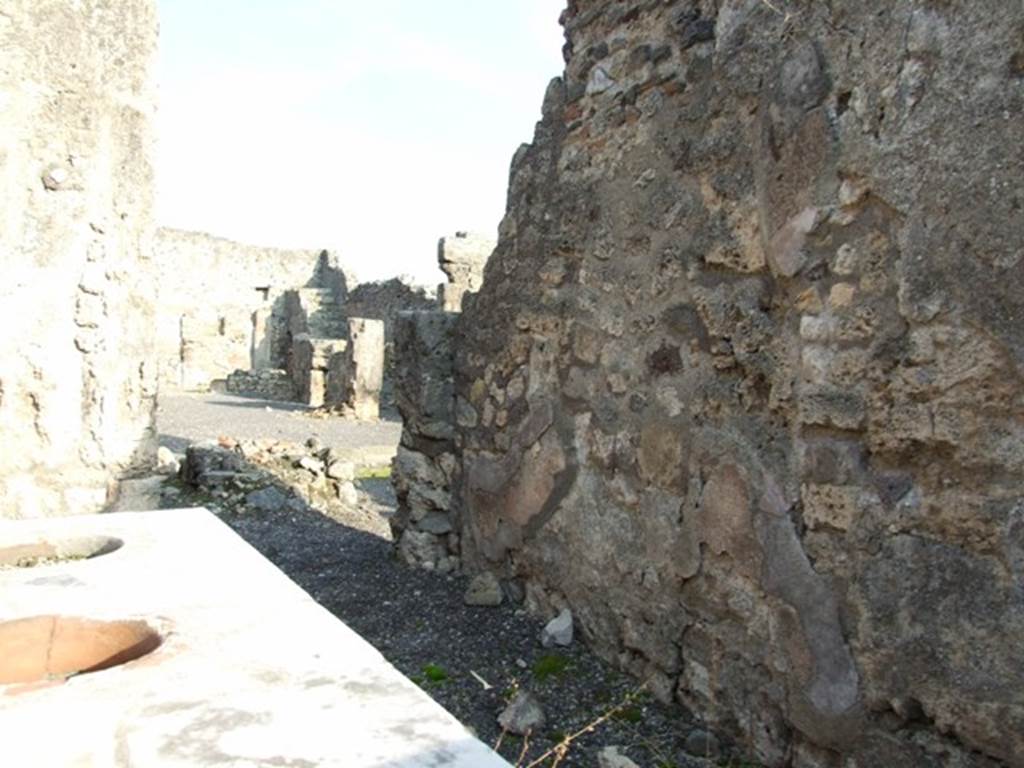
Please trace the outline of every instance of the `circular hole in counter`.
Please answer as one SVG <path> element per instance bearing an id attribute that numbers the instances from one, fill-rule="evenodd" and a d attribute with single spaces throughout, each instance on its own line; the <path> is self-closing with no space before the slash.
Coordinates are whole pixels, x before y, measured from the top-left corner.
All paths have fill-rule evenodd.
<path id="1" fill-rule="evenodd" d="M 89 559 L 112 553 L 122 547 L 124 542 L 117 538 L 106 536 L 90 536 L 61 539 L 44 540 L 0 547 L 0 569 L 32 567 L 72 561 Z"/>
<path id="2" fill-rule="evenodd" d="M 97 672 L 128 663 L 152 652 L 161 645 L 162 639 L 159 633 L 143 620 L 105 621 L 58 615 L 45 615 L 0 622 L 0 685 L 58 680 L 63 680 L 72 676 Z"/>

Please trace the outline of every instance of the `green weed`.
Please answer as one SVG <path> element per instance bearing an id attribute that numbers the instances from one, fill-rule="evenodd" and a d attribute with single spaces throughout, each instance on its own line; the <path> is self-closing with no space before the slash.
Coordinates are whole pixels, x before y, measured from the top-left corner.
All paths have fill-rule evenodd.
<path id="1" fill-rule="evenodd" d="M 566 656 L 556 653 L 542 655 L 534 664 L 533 669 L 534 676 L 538 682 L 544 682 L 553 677 L 560 677 L 564 675 L 570 666 L 570 660 Z"/>
<path id="2" fill-rule="evenodd" d="M 428 683 L 438 684 L 446 682 L 450 677 L 444 668 L 438 665 L 430 663 L 423 668 L 423 677 Z"/>
<path id="3" fill-rule="evenodd" d="M 612 716 L 617 721 L 633 724 L 640 723 L 643 719 L 643 712 L 639 707 L 631 706 L 625 706 L 617 709 Z"/>
<path id="4" fill-rule="evenodd" d="M 355 473 L 356 480 L 380 479 L 388 479 L 391 475 L 391 465 L 385 465 L 383 466 L 358 467 Z"/>

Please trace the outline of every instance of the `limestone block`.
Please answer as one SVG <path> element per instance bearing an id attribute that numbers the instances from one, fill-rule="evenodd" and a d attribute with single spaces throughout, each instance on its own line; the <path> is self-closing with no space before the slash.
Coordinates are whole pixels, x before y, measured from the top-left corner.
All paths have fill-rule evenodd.
<path id="1" fill-rule="evenodd" d="M 452 235 L 440 238 L 438 245 L 438 263 L 441 269 L 448 277 L 450 282 L 456 285 L 463 285 L 467 290 L 474 291 L 478 290 L 482 281 L 484 267 L 497 244 L 493 239 L 480 233 L 464 232 L 457 232 Z"/>
<path id="2" fill-rule="evenodd" d="M 468 285 L 463 283 L 451 283 L 449 284 L 440 284 L 437 289 L 438 301 L 440 308 L 446 312 L 461 312 L 463 297 L 470 291 Z"/>

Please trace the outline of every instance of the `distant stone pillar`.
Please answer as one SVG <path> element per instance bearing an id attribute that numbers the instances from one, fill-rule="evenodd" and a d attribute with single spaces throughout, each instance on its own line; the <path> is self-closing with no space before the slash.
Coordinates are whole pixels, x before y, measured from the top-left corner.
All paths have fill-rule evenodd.
<path id="1" fill-rule="evenodd" d="M 331 356 L 328 366 L 324 405 L 340 409 L 345 415 L 364 420 L 374 420 L 378 418 L 384 366 L 384 321 L 361 318 L 350 318 L 347 322 L 349 339 L 345 348 Z"/>
<path id="2" fill-rule="evenodd" d="M 457 232 L 453 235 L 441 238 L 438 244 L 438 263 L 441 270 L 447 275 L 449 282 L 438 286 L 438 298 L 440 309 L 449 312 L 459 312 L 462 308 L 462 302 L 465 294 L 477 292 L 482 284 L 484 268 L 496 245 L 493 239 L 479 233 Z"/>
<path id="3" fill-rule="evenodd" d="M 255 310 L 252 315 L 251 364 L 251 368 L 256 370 L 275 367 L 273 363 L 272 337 L 272 308 L 266 307 Z"/>
<path id="4" fill-rule="evenodd" d="M 360 318 L 351 318 L 348 322 L 349 331 L 350 371 L 350 403 L 356 418 L 373 420 L 379 418 L 380 395 L 383 381 L 384 359 L 384 321 Z"/>

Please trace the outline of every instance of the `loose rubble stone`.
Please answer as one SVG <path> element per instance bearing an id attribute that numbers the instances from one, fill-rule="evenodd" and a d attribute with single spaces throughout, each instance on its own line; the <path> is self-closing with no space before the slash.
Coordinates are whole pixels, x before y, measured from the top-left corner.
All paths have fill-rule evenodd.
<path id="1" fill-rule="evenodd" d="M 702 729 L 694 729 L 687 737 L 685 744 L 685 749 L 687 753 L 694 756 L 712 759 L 716 759 L 720 756 L 721 750 L 719 741 L 714 734 Z"/>
<path id="2" fill-rule="evenodd" d="M 205 441 L 188 446 L 181 471 L 181 477 L 183 481 L 194 486 L 200 484 L 201 478 L 207 476 L 215 478 L 220 476 L 211 473 L 227 473 L 231 475 L 243 472 L 245 468 L 245 460 L 241 455 L 233 450 L 224 448 L 211 441 Z"/>
<path id="3" fill-rule="evenodd" d="M 485 572 L 472 577 L 463 599 L 467 605 L 482 606 L 496 606 L 501 604 L 503 600 L 503 594 L 499 580 L 493 573 Z"/>
<path id="4" fill-rule="evenodd" d="M 453 529 L 449 515 L 434 512 L 427 515 L 421 520 L 417 522 L 417 529 L 439 536 L 450 533 Z"/>
<path id="5" fill-rule="evenodd" d="M 538 700 L 529 692 L 521 690 L 517 693 L 509 704 L 498 716 L 498 722 L 505 730 L 518 735 L 525 735 L 542 727 L 545 721 L 545 714 Z"/>
<path id="6" fill-rule="evenodd" d="M 351 482 L 355 477 L 355 463 L 341 460 L 335 460 L 328 464 L 326 472 L 327 476 L 333 479 L 340 481 Z"/>
<path id="7" fill-rule="evenodd" d="M 295 461 L 295 466 L 306 470 L 314 475 L 318 475 L 324 472 L 324 465 L 321 460 L 308 456 L 304 456 Z"/>
<path id="8" fill-rule="evenodd" d="M 343 481 L 338 483 L 337 488 L 337 497 L 342 503 L 348 506 L 355 506 L 358 502 L 358 492 L 354 484 L 350 481 Z"/>
<path id="9" fill-rule="evenodd" d="M 638 764 L 625 755 L 621 753 L 621 747 L 617 746 L 609 746 L 598 752 L 598 768 L 639 768 Z"/>
<path id="10" fill-rule="evenodd" d="M 181 463 L 177 456 L 168 448 L 164 446 L 160 446 L 157 450 L 157 459 L 156 470 L 158 474 L 167 475 L 177 475 L 180 470 Z"/>
<path id="11" fill-rule="evenodd" d="M 197 479 L 197 484 L 210 488 L 220 487 L 230 485 L 235 485 L 250 478 L 249 473 L 229 470 L 210 470 L 199 475 Z"/>
<path id="12" fill-rule="evenodd" d="M 573 616 L 570 609 L 565 608 L 554 618 L 547 623 L 541 631 L 540 640 L 543 647 L 548 648 L 556 645 L 561 646 L 569 646 L 573 640 Z"/>

